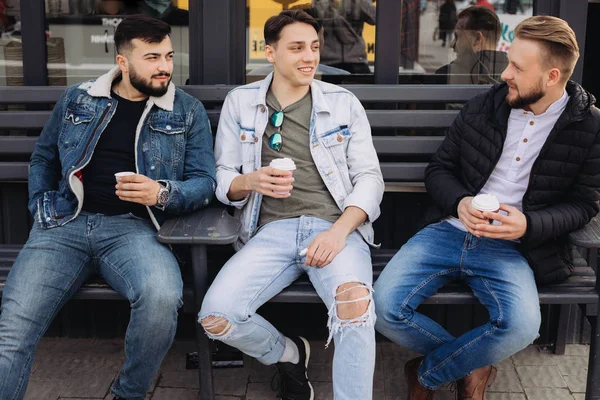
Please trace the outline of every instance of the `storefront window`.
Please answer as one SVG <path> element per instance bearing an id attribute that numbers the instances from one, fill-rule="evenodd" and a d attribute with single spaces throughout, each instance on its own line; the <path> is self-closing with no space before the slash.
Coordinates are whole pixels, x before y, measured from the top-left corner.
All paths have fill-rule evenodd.
<path id="1" fill-rule="evenodd" d="M 418 50 L 411 56 L 409 51 L 402 55 L 412 64 L 412 68 L 401 69 L 401 79 L 404 72 L 405 78 L 400 81 L 404 83 L 490 84 L 500 81 L 500 76 L 508 62 L 506 54 L 514 38 L 514 29 L 523 20 L 533 15 L 533 0 L 507 0 L 503 1 L 485 0 L 459 1 L 451 0 L 419 0 L 418 9 L 419 14 L 418 35 L 411 34 L 407 29 L 403 29 L 403 34 L 409 37 L 413 36 L 413 47 Z M 404 0 L 409 3 L 418 0 Z"/>
<path id="2" fill-rule="evenodd" d="M 123 18 L 131 14 L 142 14 L 161 19 L 171 25 L 172 30 L 171 37 L 175 54 L 174 63 L 173 82 L 177 85 L 184 85 L 189 75 L 189 45 L 188 24 L 189 18 L 188 1 L 176 0 L 138 0 L 134 1 L 114 0 L 46 0 L 47 41 L 48 49 L 48 72 L 50 85 L 68 85 L 98 77 L 115 65 L 116 51 L 114 47 L 114 31 Z"/>
<path id="3" fill-rule="evenodd" d="M 14 86 L 23 85 L 23 62 L 21 40 L 20 5 L 20 0 L 0 0 L 0 85 L 7 85 Z"/>
<path id="4" fill-rule="evenodd" d="M 314 17 L 322 27 L 321 37 L 322 41 L 320 55 L 321 62 L 316 74 L 317 78 L 333 80 L 337 77 L 341 77 L 350 75 L 363 76 L 371 80 L 374 70 L 375 44 L 376 4 L 373 0 L 247 0 L 249 16 L 248 20 L 247 81 L 252 82 L 263 78 L 273 69 L 265 58 L 264 52 L 265 44 L 263 34 L 264 25 L 268 18 L 286 9 L 302 9 Z"/>

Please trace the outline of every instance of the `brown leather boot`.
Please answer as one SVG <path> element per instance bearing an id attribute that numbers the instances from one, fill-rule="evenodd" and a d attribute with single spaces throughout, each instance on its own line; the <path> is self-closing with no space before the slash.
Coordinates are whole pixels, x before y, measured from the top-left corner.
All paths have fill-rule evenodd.
<path id="1" fill-rule="evenodd" d="M 496 377 L 497 369 L 493 366 L 485 366 L 474 371 L 469 375 L 457 381 L 457 400 L 486 400 L 486 391 L 493 383 Z"/>
<path id="2" fill-rule="evenodd" d="M 435 391 L 430 390 L 422 386 L 421 385 L 418 380 L 418 370 L 420 366 L 423 361 L 424 357 L 421 356 L 411 360 L 406 363 L 404 372 L 405 374 L 405 378 L 408 388 L 408 400 L 433 400 Z"/>

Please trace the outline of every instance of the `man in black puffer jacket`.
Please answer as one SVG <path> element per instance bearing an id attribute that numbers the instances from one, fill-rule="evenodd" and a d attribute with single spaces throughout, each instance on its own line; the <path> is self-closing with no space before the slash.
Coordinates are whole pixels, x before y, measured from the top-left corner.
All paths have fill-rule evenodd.
<path id="1" fill-rule="evenodd" d="M 566 22 L 554 17 L 536 16 L 523 21 L 515 30 L 515 39 L 508 54 L 509 64 L 502 76 L 504 82 L 468 102 L 461 111 L 426 171 L 425 183 L 435 205 L 427 214 L 428 225 L 407 242 L 385 268 L 375 286 L 374 299 L 378 316 L 376 329 L 395 342 L 425 355 L 406 363 L 405 375 L 409 388 L 409 399 L 431 399 L 438 386 L 457 380 L 459 399 L 483 400 L 496 375 L 496 369 L 492 365 L 523 349 L 537 337 L 541 319 L 536 283 L 541 284 L 562 281 L 570 275 L 572 267 L 567 246 L 567 234 L 584 226 L 599 211 L 600 163 L 600 111 L 593 106 L 595 99 L 578 84 L 568 80 L 579 55 L 575 34 Z M 489 311 L 490 322 L 456 338 L 430 319 L 415 311 L 417 307 L 448 281 L 462 278 Z M 479 211 L 470 203 L 476 195 L 495 195 L 500 202 L 499 211 Z"/>

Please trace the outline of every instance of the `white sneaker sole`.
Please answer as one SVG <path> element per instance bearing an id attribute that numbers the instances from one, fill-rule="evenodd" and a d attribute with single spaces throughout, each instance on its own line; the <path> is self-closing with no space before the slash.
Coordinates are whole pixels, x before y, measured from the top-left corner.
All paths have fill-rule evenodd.
<path id="1" fill-rule="evenodd" d="M 305 376 L 306 378 L 311 391 L 310 400 L 314 400 L 314 390 L 312 386 L 312 385 L 308 379 L 307 370 L 310 357 L 310 346 L 308 341 L 303 337 L 299 336 L 303 343 L 304 345 L 306 358 L 305 356 L 305 367 L 306 371 L 305 372 Z"/>

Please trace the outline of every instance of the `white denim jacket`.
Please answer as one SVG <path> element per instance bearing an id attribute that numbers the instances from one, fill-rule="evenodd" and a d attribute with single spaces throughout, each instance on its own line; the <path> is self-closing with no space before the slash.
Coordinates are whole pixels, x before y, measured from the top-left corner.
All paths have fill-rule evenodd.
<path id="1" fill-rule="evenodd" d="M 379 206 L 384 192 L 384 185 L 377 155 L 372 142 L 370 126 L 361 103 L 351 92 L 338 86 L 315 80 L 311 83 L 312 109 L 309 134 L 312 157 L 325 184 L 341 211 L 347 207 L 356 205 L 368 215 L 368 219 L 357 230 L 369 245 L 375 246 L 372 223 L 380 214 Z M 215 147 L 217 185 L 216 196 L 222 203 L 236 207 L 236 214 L 242 224 L 238 245 L 238 249 L 252 237 L 257 227 L 262 195 L 254 192 L 241 201 L 230 201 L 227 196 L 232 182 L 237 176 L 255 171 L 261 167 L 262 136 L 268 123 L 268 112 L 266 104 L 266 95 L 272 79 L 272 72 L 264 80 L 233 89 L 225 99 L 218 126 Z"/>

